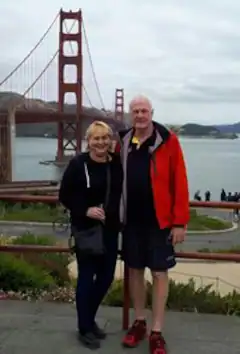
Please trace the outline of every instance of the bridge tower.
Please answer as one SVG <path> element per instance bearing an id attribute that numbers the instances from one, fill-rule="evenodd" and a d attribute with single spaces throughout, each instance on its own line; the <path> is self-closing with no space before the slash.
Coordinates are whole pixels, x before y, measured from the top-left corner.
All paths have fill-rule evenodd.
<path id="1" fill-rule="evenodd" d="M 124 120 L 124 89 L 116 89 L 115 92 L 115 119 L 120 121 L 123 122 Z"/>
<path id="2" fill-rule="evenodd" d="M 75 121 L 70 123 L 64 122 L 58 122 L 58 136 L 57 159 L 58 162 L 63 162 L 73 155 L 81 151 L 81 145 L 82 141 L 81 136 L 81 124 L 82 102 L 82 14 L 81 10 L 74 12 L 64 12 L 61 8 L 60 13 L 59 46 L 59 50 L 58 81 L 59 79 L 58 88 L 59 112 L 64 113 L 65 94 L 70 93 L 74 93 L 76 98 L 76 116 Z M 66 78 L 64 76 L 64 70 L 67 65 L 74 65 L 76 68 L 76 81 L 73 83 L 65 82 Z M 72 41 L 77 42 L 78 50 L 76 55 L 68 56 L 64 55 L 64 48 L 68 41 L 70 46 Z M 64 30 L 64 23 L 70 20 L 76 21 L 77 27 L 77 32 L 71 33 L 67 33 Z M 69 29 L 70 26 L 65 26 Z"/>
<path id="3" fill-rule="evenodd" d="M 9 112 L 3 112 L 1 113 L 0 114 L 0 184 L 9 183 L 7 182 L 12 182 L 12 129 L 13 129 L 11 120 L 12 114 Z M 14 114 L 13 112 L 13 116 L 14 118 Z"/>

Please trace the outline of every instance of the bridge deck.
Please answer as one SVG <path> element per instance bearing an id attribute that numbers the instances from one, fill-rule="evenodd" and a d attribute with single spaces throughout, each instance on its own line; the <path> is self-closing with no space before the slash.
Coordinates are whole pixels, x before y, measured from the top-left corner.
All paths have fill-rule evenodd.
<path id="1" fill-rule="evenodd" d="M 75 333 L 75 309 L 73 305 L 64 304 L 42 303 L 35 303 L 15 301 L 9 301 L 1 300 L 0 305 L 0 353 L 7 354 L 68 354 L 89 353 L 89 350 L 81 347 L 76 338 Z M 167 312 L 165 335 L 168 342 L 171 354 L 184 354 L 188 353 L 203 354 L 207 353 L 210 354 L 235 354 L 240 353 L 240 319 L 235 317 L 231 317 L 212 315 L 202 315 L 187 313 L 179 313 Z M 99 325 L 106 325 L 107 332 L 109 333 L 108 338 L 97 353 L 112 354 L 124 353 L 128 352 L 119 345 L 123 334 L 121 330 L 121 309 L 116 309 L 104 307 L 100 309 L 99 318 Z M 147 341 L 138 348 L 130 351 L 132 353 L 148 353 L 147 345 Z"/>

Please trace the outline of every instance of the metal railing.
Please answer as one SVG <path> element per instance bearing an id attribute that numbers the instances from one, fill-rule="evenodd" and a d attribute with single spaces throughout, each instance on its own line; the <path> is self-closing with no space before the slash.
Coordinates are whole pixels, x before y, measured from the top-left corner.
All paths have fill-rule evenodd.
<path id="1" fill-rule="evenodd" d="M 24 203 L 35 203 L 54 204 L 52 205 L 57 204 L 59 203 L 58 198 L 56 195 L 34 195 L 20 194 L 16 195 L 8 194 L 2 194 L 4 195 L 0 195 L 0 201 L 12 202 L 15 203 L 19 202 Z M 190 207 L 197 208 L 201 208 L 222 209 L 240 209 L 240 203 L 236 202 L 217 202 L 213 201 L 209 202 L 197 201 L 190 201 Z"/>
<path id="2" fill-rule="evenodd" d="M 9 244 L 7 245 L 0 245 L 0 252 L 19 253 L 27 253 L 31 252 L 40 253 L 69 253 L 70 251 L 69 247 L 49 246 L 23 245 L 13 245 Z M 227 261 L 240 263 L 240 254 L 230 254 L 190 252 L 176 252 L 176 258 L 187 259 L 201 260 L 220 261 Z M 5 194 L 5 195 L 0 196 L 0 201 L 13 202 L 39 203 L 52 204 L 57 204 L 58 200 L 56 196 L 42 196 L 20 195 L 9 195 Z M 124 263 L 124 277 L 123 281 L 124 285 L 123 296 L 123 309 L 122 326 L 125 331 L 129 326 L 130 293 L 129 288 L 129 271 L 128 267 Z M 207 208 L 230 209 L 240 209 L 240 203 L 226 202 L 201 202 L 191 201 L 189 206 L 196 208 Z"/>
<path id="3" fill-rule="evenodd" d="M 213 286 L 213 283 L 215 283 L 215 289 L 217 293 L 221 293 L 220 286 L 221 288 L 221 284 L 225 285 L 231 288 L 233 292 L 235 290 L 240 293 L 240 286 L 237 285 L 229 282 L 221 277 L 217 276 L 210 276 L 198 274 L 189 273 L 176 271 L 171 271 L 170 275 L 171 279 L 173 275 L 182 276 L 186 277 L 188 280 L 193 279 L 193 280 L 197 279 L 200 280 L 200 286 L 198 287 L 202 288 L 204 285 L 205 284 L 206 286 L 206 279 L 207 281 L 208 286 L 209 284 Z M 180 284 L 180 281 L 176 281 L 179 282 Z"/>

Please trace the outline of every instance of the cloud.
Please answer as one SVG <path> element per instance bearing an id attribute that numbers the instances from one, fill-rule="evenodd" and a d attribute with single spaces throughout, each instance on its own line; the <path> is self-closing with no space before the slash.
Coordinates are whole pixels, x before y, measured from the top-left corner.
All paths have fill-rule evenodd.
<path id="1" fill-rule="evenodd" d="M 116 4 L 113 0 L 103 0 L 99 2 L 83 0 L 81 4 L 93 61 L 103 98 L 107 108 L 113 108 L 115 87 L 124 88 L 127 103 L 135 94 L 144 93 L 152 99 L 156 114 L 156 119 L 168 122 L 176 122 L 197 121 L 205 123 L 228 122 L 239 120 L 240 74 L 240 21 L 240 2 L 236 0 L 203 0 L 199 1 L 185 0 L 122 0 Z M 1 47 L 3 54 L 0 60 L 0 80 L 13 69 L 34 45 L 44 32 L 61 6 L 66 10 L 77 10 L 79 6 L 78 0 L 50 1 L 42 0 L 39 8 L 30 0 L 3 2 L 0 6 L 2 16 L 0 31 L 4 34 L 1 39 Z M 39 74 L 58 47 L 58 29 L 55 25 L 48 37 L 30 60 L 2 89 L 12 89 L 23 92 Z M 55 60 L 42 81 L 36 85 L 31 95 L 53 100 L 57 98 L 57 60 Z M 84 44 L 84 84 L 93 104 L 101 107 L 87 54 L 87 48 Z M 74 72 L 69 69 L 66 73 L 69 79 L 74 80 Z M 83 101 L 88 104 L 86 94 Z"/>

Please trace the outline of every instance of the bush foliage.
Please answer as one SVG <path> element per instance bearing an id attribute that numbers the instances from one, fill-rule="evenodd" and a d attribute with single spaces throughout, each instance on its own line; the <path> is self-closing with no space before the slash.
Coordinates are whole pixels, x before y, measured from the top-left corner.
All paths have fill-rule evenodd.
<path id="1" fill-rule="evenodd" d="M 68 275 L 67 266 L 69 262 L 69 256 L 64 254 L 10 254 L 0 253 L 0 288 L 12 298 L 25 299 L 41 299 L 51 301 L 74 302 L 75 296 L 74 285 L 75 281 L 70 280 Z M 191 311 L 203 313 L 208 313 L 234 315 L 240 316 L 240 293 L 234 292 L 225 296 L 221 296 L 218 292 L 212 290 L 211 286 L 208 285 L 200 288 L 196 287 L 194 281 L 190 280 L 188 284 L 181 284 L 170 281 L 170 291 L 167 306 L 170 310 L 187 311 Z M 118 307 L 123 305 L 123 282 L 120 280 L 115 280 L 104 301 L 105 305 Z M 13 244 L 37 245 L 55 245 L 55 239 L 47 236 L 37 236 L 27 233 L 12 240 Z M 151 284 L 147 282 L 147 305 L 151 307 Z"/>
<path id="2" fill-rule="evenodd" d="M 54 285 L 54 280 L 51 276 L 47 271 L 43 271 L 40 267 L 34 265 L 30 266 L 28 262 L 21 258 L 16 258 L 15 255 L 1 254 L 0 257 L 0 289 L 3 289 L 5 291 L 24 291 L 32 287 L 35 290 L 48 289 Z"/>
<path id="3" fill-rule="evenodd" d="M 8 221 L 13 221 L 46 222 L 51 222 L 56 219 L 60 212 L 61 208 L 57 208 L 53 205 L 48 205 L 41 203 L 18 203 L 14 204 L 6 203 L 0 203 L 0 219 Z"/>
<path id="4" fill-rule="evenodd" d="M 43 288 L 46 288 L 48 284 L 62 286 L 70 281 L 67 267 L 69 263 L 69 254 L 53 253 L 25 253 L 3 254 L 0 253 L 0 288 L 5 288 L 8 290 L 16 290 L 19 285 L 13 286 L 13 278 L 16 284 L 24 284 L 19 288 L 20 290 L 27 289 L 31 284 L 31 279 L 30 274 L 33 274 L 33 284 L 35 284 L 35 275 L 36 273 L 43 282 Z M 56 244 L 56 240 L 54 238 L 47 236 L 36 236 L 30 233 L 26 233 L 11 240 L 11 243 L 17 245 L 43 245 L 52 246 Z M 23 279 L 26 272 L 26 278 L 29 278 L 29 282 L 24 282 Z M 43 279 L 47 278 L 47 283 Z M 17 270 L 20 269 L 21 273 Z M 38 288 L 41 288 L 40 284 Z"/>
<path id="5" fill-rule="evenodd" d="M 235 315 L 240 316 L 240 294 L 235 291 L 230 294 L 223 296 L 211 289 L 211 284 L 200 288 L 196 288 L 194 281 L 191 279 L 188 284 L 180 284 L 170 280 L 170 288 L 167 304 L 167 308 L 171 310 L 205 313 Z M 123 306 L 123 282 L 119 280 L 114 282 L 109 292 L 104 301 L 104 304 L 117 307 Z M 152 298 L 152 287 L 150 283 L 147 283 L 147 306 L 150 307 Z"/>

